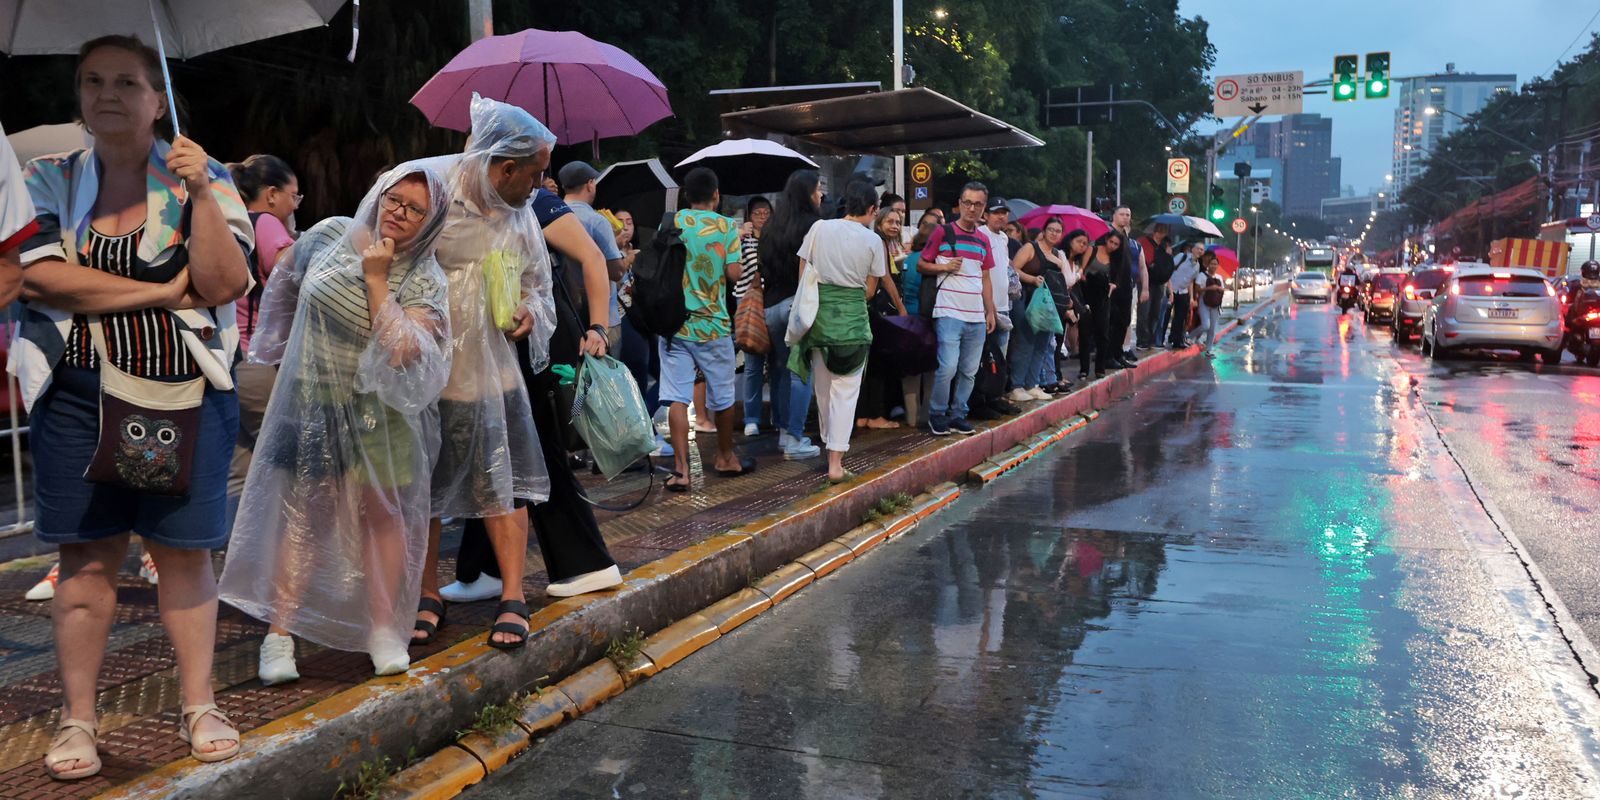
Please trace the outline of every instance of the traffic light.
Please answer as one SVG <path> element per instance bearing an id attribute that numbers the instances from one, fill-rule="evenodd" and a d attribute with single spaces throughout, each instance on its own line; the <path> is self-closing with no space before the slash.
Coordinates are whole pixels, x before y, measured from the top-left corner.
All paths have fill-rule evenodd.
<path id="1" fill-rule="evenodd" d="M 1332 79 L 1332 100 L 1337 101 L 1351 101 L 1357 99 L 1358 69 L 1358 56 L 1353 55 L 1340 55 L 1335 57 Z"/>
<path id="2" fill-rule="evenodd" d="M 1365 62 L 1367 75 L 1365 86 L 1365 98 L 1370 99 L 1382 99 L 1388 97 L 1390 89 L 1390 53 L 1386 52 L 1367 53 Z"/>
<path id="3" fill-rule="evenodd" d="M 1227 216 L 1227 209 L 1224 199 L 1225 193 L 1221 186 L 1213 184 L 1211 188 L 1210 210 L 1209 213 L 1211 219 L 1215 222 L 1223 221 Z"/>

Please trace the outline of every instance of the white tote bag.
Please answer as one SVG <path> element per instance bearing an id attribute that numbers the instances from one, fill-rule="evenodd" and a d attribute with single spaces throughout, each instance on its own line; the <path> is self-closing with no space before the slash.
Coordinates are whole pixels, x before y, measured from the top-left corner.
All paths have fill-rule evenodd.
<path id="1" fill-rule="evenodd" d="M 813 230 L 812 244 L 808 252 L 806 268 L 800 277 L 799 284 L 791 305 L 785 337 L 785 343 L 792 347 L 805 337 L 815 322 L 820 302 L 818 273 L 812 262 L 815 249 L 815 230 Z"/>

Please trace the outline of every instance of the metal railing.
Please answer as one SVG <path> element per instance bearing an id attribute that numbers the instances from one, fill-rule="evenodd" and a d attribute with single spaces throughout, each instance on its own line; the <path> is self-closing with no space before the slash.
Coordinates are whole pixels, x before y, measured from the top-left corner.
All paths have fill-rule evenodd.
<path id="1" fill-rule="evenodd" d="M 23 437 L 29 434 L 29 427 L 23 424 L 19 406 L 21 386 L 8 370 L 4 376 L 7 388 L 9 427 L 0 433 L 6 437 L 10 444 L 16 519 L 13 523 L 0 528 L 0 537 L 29 533 L 33 528 L 33 520 L 28 516 L 27 489 L 24 478 L 23 461 Z M 3 329 L 0 334 L 5 344 L 8 359 L 14 355 L 13 349 L 16 333 L 13 306 L 5 309 L 3 313 Z"/>

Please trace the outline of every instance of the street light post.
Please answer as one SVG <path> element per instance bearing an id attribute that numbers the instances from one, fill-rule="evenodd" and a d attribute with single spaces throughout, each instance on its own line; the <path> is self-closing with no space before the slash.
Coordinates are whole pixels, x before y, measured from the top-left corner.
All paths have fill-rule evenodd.
<path id="1" fill-rule="evenodd" d="M 1259 207 L 1253 205 L 1251 209 L 1253 216 L 1253 236 L 1252 269 L 1259 269 Z M 1254 281 L 1252 281 L 1252 286 L 1253 290 L 1252 294 L 1253 300 L 1257 299 L 1257 295 L 1254 289 Z"/>
<path id="2" fill-rule="evenodd" d="M 893 77 L 892 84 L 895 90 L 904 89 L 904 0 L 893 0 L 892 5 L 893 43 Z M 893 161 L 893 182 L 895 194 L 906 198 L 905 175 L 905 156 L 896 154 Z"/>

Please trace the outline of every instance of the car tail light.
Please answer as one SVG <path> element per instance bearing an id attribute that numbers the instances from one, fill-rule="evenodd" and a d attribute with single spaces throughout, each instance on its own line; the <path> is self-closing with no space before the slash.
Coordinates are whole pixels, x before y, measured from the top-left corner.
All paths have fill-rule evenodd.
<path id="1" fill-rule="evenodd" d="M 1507 272 L 1496 272 L 1492 273 L 1492 277 L 1496 279 L 1503 280 L 1510 280 L 1512 277 L 1511 273 Z"/>
<path id="2" fill-rule="evenodd" d="M 1600 309 L 1591 310 L 1586 313 L 1583 318 L 1585 322 L 1591 322 L 1600 321 Z"/>
<path id="3" fill-rule="evenodd" d="M 1554 297 L 1556 296 L 1556 292 L 1554 286 L 1548 283 L 1545 284 L 1547 296 Z"/>
<path id="4" fill-rule="evenodd" d="M 1459 282 L 1452 281 L 1450 288 L 1450 293 L 1455 296 L 1460 296 L 1461 290 Z"/>
<path id="5" fill-rule="evenodd" d="M 1403 290 L 1405 298 L 1412 301 L 1416 300 L 1415 285 L 1409 283 L 1404 285 Z"/>

